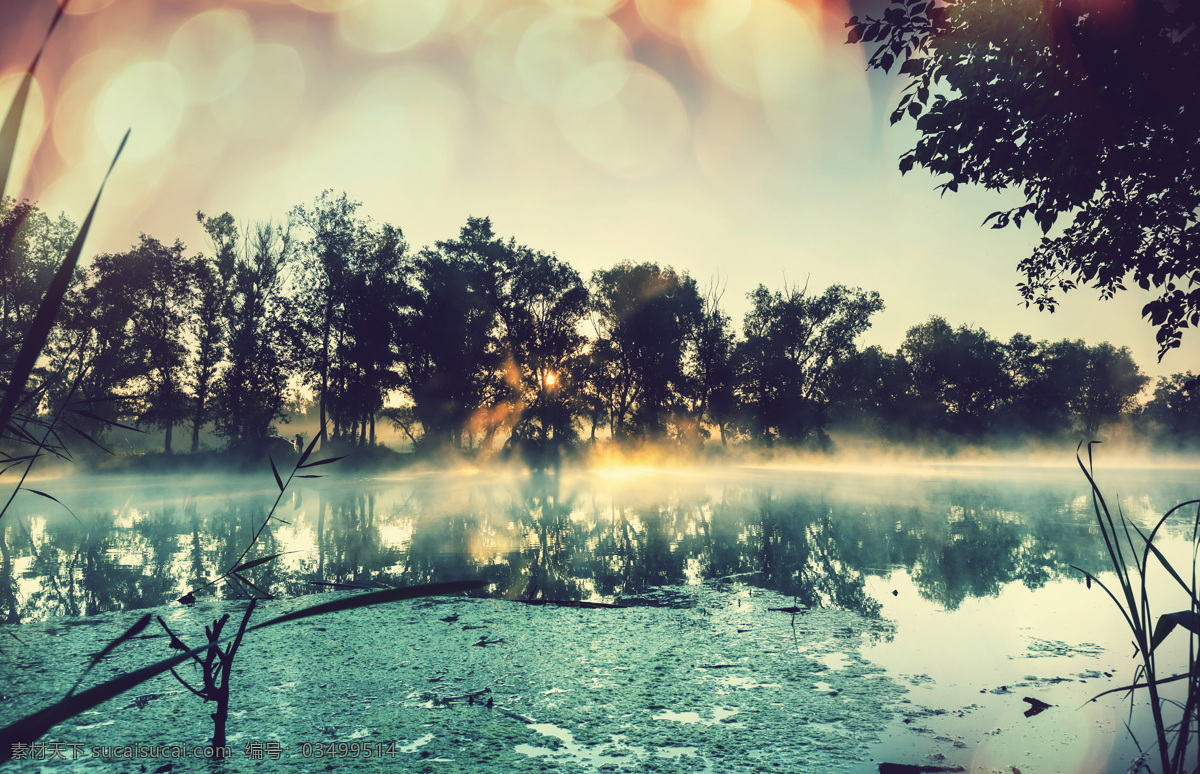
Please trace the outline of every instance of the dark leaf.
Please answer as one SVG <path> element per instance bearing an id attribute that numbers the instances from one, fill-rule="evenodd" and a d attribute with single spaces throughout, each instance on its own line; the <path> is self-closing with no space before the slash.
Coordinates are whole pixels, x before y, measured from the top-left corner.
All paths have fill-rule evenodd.
<path id="1" fill-rule="evenodd" d="M 488 584 L 484 581 L 459 581 L 438 583 L 391 589 L 333 601 L 283 615 L 252 627 L 258 629 L 292 620 L 297 620 L 313 616 L 395 601 L 431 596 L 440 596 L 461 593 L 482 588 Z"/>
<path id="2" fill-rule="evenodd" d="M 261 565 L 289 552 L 281 552 L 243 563 L 233 568 L 228 572 L 232 573 L 236 573 Z"/>
<path id="3" fill-rule="evenodd" d="M 1172 632 L 1177 625 L 1181 626 L 1196 634 L 1200 634 L 1200 614 L 1193 611 L 1187 610 L 1162 615 L 1158 620 L 1153 633 L 1150 649 L 1151 653 Z"/>
<path id="4" fill-rule="evenodd" d="M 59 505 L 67 511 L 77 522 L 82 523 L 78 516 L 68 507 L 56 498 L 45 492 L 27 487 L 23 487 L 24 490 L 51 500 Z"/>
<path id="5" fill-rule="evenodd" d="M 272 457 L 269 454 L 269 459 L 272 472 L 277 483 L 279 489 L 281 493 L 284 491 L 285 487 L 280 475 L 278 472 Z"/>
<path id="6" fill-rule="evenodd" d="M 130 134 L 127 130 L 101 183 L 99 190 L 75 240 L 47 289 L 23 342 L 12 369 L 10 381 L 0 402 L 0 426 L 8 425 L 17 402 L 24 391 L 30 374 L 45 345 L 80 257 L 84 244 L 107 180 L 121 153 Z"/>
<path id="7" fill-rule="evenodd" d="M 342 456 L 334 457 L 312 462 L 306 464 L 298 465 L 298 468 L 309 468 L 322 465 L 330 464 L 345 458 L 345 455 Z"/>

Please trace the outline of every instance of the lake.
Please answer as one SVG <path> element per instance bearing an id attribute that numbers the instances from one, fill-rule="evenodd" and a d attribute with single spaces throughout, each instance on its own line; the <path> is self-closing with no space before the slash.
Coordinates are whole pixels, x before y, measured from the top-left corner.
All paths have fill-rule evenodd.
<path id="1" fill-rule="evenodd" d="M 850 713 L 813 720 L 809 709 L 789 721 L 826 736 L 825 747 L 859 745 L 836 762 L 842 771 L 876 771 L 880 761 L 965 767 L 980 771 L 1124 771 L 1136 753 L 1121 725 L 1129 706 L 1116 694 L 1088 704 L 1090 696 L 1128 682 L 1133 672 L 1129 634 L 1112 603 L 1070 566 L 1111 578 L 1084 476 L 1070 465 L 851 465 L 680 468 L 618 467 L 547 475 L 501 470 L 407 473 L 356 481 L 330 466 L 328 478 L 290 486 L 252 551 L 240 559 L 279 493 L 270 474 L 182 479 L 80 476 L 33 484 L 62 503 L 22 492 L 4 519 L 0 560 L 0 612 L 10 633 L 29 641 L 63 636 L 72 615 L 128 625 L 134 609 L 167 606 L 169 621 L 195 613 L 172 601 L 194 589 L 203 614 L 237 603 L 238 585 L 205 583 L 241 561 L 282 554 L 244 573 L 245 585 L 284 598 L 472 578 L 487 580 L 486 598 L 563 603 L 616 603 L 636 612 L 567 604 L 508 631 L 509 644 L 530 627 L 554 631 L 563 650 L 583 647 L 570 639 L 586 625 L 592 649 L 637 627 L 652 643 L 664 621 L 700 614 L 729 664 L 701 663 L 710 635 L 694 640 L 691 667 L 676 682 L 703 675 L 716 699 L 679 698 L 676 706 L 648 699 L 646 721 L 627 721 L 620 756 L 562 720 L 528 724 L 547 744 L 509 739 L 519 759 L 583 771 L 650 758 L 683 771 L 730 771 L 712 733 L 753 733 L 752 713 L 765 705 L 748 687 L 789 692 L 792 680 Z M 1139 525 L 1200 493 L 1194 468 L 1098 470 L 1101 487 Z M 1169 558 L 1187 566 L 1194 509 L 1171 520 L 1157 542 Z M 752 665 L 763 651 L 815 666 L 797 678 Z M 560 697 L 522 704 L 530 721 L 582 710 Z M 505 626 L 499 603 L 476 601 L 437 621 L 487 609 L 491 625 Z M 22 693 L 4 690 L 0 720 L 10 722 L 22 712 Z M 1156 580 L 1162 613 L 1185 607 L 1169 587 Z M 649 729 L 667 724 L 688 743 L 658 742 Z M 1054 705 L 1039 716 L 1025 717 L 1028 696 Z M 854 694 L 877 676 L 890 685 Z M 790 694 L 773 702 L 783 708 L 801 700 Z M 586 689 L 552 686 L 546 696 Z M 870 705 L 878 716 L 851 712 Z M 504 671 L 500 663 L 472 667 Z M 1133 728 L 1147 733 L 1139 713 Z"/>

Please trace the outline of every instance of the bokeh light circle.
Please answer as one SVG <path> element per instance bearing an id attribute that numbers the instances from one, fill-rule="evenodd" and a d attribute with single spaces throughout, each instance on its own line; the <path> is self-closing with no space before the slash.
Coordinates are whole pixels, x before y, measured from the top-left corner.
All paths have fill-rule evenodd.
<path id="1" fill-rule="evenodd" d="M 674 161 L 687 143 L 690 127 L 686 109 L 672 86 L 657 72 L 639 63 L 627 62 L 606 62 L 589 68 L 571 77 L 564 89 L 564 98 L 555 110 L 558 126 L 569 145 L 580 155 L 609 172 L 627 176 L 640 176 L 654 173 Z"/>
<path id="2" fill-rule="evenodd" d="M 543 103 L 552 103 L 558 101 L 564 86 L 572 77 L 597 64 L 623 61 L 627 58 L 630 47 L 625 35 L 617 25 L 606 18 L 587 18 L 555 13 L 536 20 L 527 28 L 518 45 L 515 54 L 515 69 L 526 91 L 536 100 Z"/>
<path id="3" fill-rule="evenodd" d="M 218 9 L 197 14 L 182 24 L 171 38 L 165 58 L 183 75 L 188 91 L 189 102 L 208 103 L 227 94 L 240 83 L 248 71 L 249 60 L 245 57 L 236 60 L 242 67 L 224 68 L 230 58 L 253 45 L 254 39 L 249 20 L 244 12 L 228 9 Z"/>
<path id="4" fill-rule="evenodd" d="M 343 41 L 352 46 L 376 53 L 391 53 L 415 47 L 436 31 L 449 10 L 449 0 L 358 0 L 343 5 L 338 13 L 338 27 Z"/>
<path id="5" fill-rule="evenodd" d="M 788 98 L 804 91 L 818 88 L 823 46 L 816 19 L 784 0 L 709 0 L 698 4 L 688 16 L 685 25 L 686 42 L 696 58 L 722 84 L 745 96 L 765 100 Z"/>
<path id="6" fill-rule="evenodd" d="M 129 66 L 112 80 L 101 94 L 95 114 L 95 126 L 103 147 L 108 152 L 114 152 L 128 128 L 132 130 L 131 140 L 124 152 L 132 159 L 143 158 L 156 154 L 171 143 L 181 123 L 185 104 L 185 87 L 183 78 L 174 67 L 164 61 L 144 61 Z"/>

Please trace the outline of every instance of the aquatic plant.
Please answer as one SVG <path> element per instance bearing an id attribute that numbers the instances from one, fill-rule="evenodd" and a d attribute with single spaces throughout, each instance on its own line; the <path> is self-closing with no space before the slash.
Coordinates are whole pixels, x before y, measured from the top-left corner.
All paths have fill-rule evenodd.
<path id="1" fill-rule="evenodd" d="M 1090 485 L 1094 511 L 1116 579 L 1115 593 L 1096 576 L 1076 566 L 1070 566 L 1084 575 L 1089 587 L 1095 583 L 1113 600 L 1130 628 L 1136 649 L 1135 657 L 1140 659 L 1131 684 L 1097 694 L 1092 701 L 1111 693 L 1129 692 L 1132 710 L 1136 692 L 1144 689 L 1148 693 L 1156 740 L 1135 765 L 1133 771 L 1151 770 L 1146 760 L 1155 749 L 1162 774 L 1188 771 L 1188 751 L 1194 747 L 1193 768 L 1200 750 L 1200 599 L 1197 595 L 1196 563 L 1200 553 L 1200 506 L 1192 527 L 1192 563 L 1189 580 L 1185 580 L 1152 541 L 1169 518 L 1186 507 L 1200 504 L 1200 500 L 1188 500 L 1170 509 L 1146 532 L 1127 517 L 1118 504 L 1116 520 L 1093 476 L 1091 441 L 1088 445 L 1088 462 L 1085 466 L 1077 451 L 1077 460 Z M 1155 618 L 1146 582 L 1147 575 L 1153 563 L 1161 567 L 1188 595 L 1189 609 L 1159 615 Z M 1157 648 L 1177 626 L 1190 631 L 1186 670 L 1168 675 L 1156 652 Z M 1185 698 L 1182 702 L 1164 695 L 1160 687 L 1185 680 Z"/>
<path id="2" fill-rule="evenodd" d="M 287 487 L 294 478 L 319 478 L 320 474 L 299 472 L 303 470 L 336 462 L 344 457 L 333 457 L 309 462 L 310 456 L 325 432 L 323 426 L 297 460 L 286 481 L 280 475 L 273 459 L 269 457 L 272 472 L 280 492 L 264 520 L 233 565 L 216 579 L 190 591 L 178 600 L 182 603 L 189 604 L 195 601 L 195 591 L 225 580 L 241 590 L 241 586 L 250 587 L 257 596 L 252 595 L 232 643 L 225 648 L 221 648 L 221 633 L 230 616 L 226 614 L 204 628 L 207 640 L 204 659 L 194 654 L 191 659 L 200 667 L 204 687 L 197 689 L 186 681 L 171 667 L 170 672 L 180 684 L 204 701 L 216 701 L 216 711 L 211 715 L 214 725 L 212 748 L 215 757 L 221 757 L 226 746 L 226 727 L 228 713 L 232 664 L 243 639 L 250 619 L 260 598 L 272 598 L 268 591 L 261 589 L 242 574 L 249 569 L 269 563 L 281 555 L 277 553 L 243 562 L 271 521 Z M 155 618 L 169 636 L 171 648 L 183 651 L 190 650 L 168 626 L 160 615 Z"/>

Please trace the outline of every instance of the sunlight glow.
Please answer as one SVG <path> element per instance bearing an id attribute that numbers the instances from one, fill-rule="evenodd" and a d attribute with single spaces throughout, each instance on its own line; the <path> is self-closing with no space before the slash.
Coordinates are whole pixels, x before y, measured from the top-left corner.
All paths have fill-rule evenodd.
<path id="1" fill-rule="evenodd" d="M 95 116 L 96 127 L 105 150 L 114 151 L 128 128 L 132 128 L 132 140 L 124 151 L 130 159 L 144 158 L 156 154 L 169 146 L 182 120 L 185 100 L 185 90 L 183 78 L 173 66 L 163 61 L 145 61 L 133 65 L 112 80 L 101 96 Z"/>

